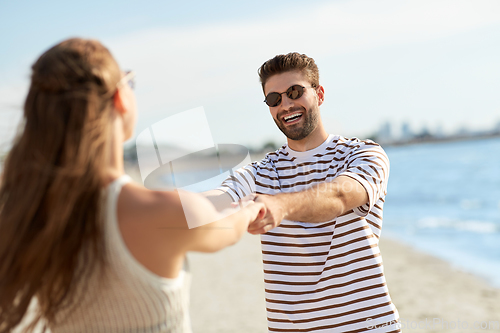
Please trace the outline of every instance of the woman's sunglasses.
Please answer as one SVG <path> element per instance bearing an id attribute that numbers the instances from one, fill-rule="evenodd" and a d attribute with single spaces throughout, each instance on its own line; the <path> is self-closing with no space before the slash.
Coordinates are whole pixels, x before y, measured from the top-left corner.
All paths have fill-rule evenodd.
<path id="1" fill-rule="evenodd" d="M 125 74 L 118 83 L 117 86 L 119 86 L 123 84 L 128 84 L 132 90 L 135 88 L 135 72 L 133 71 L 126 71 Z"/>
<path id="2" fill-rule="evenodd" d="M 313 88 L 312 86 L 310 87 L 304 87 L 300 85 L 294 85 L 290 87 L 283 93 L 272 92 L 267 95 L 264 101 L 269 107 L 275 107 L 279 105 L 282 101 L 282 94 L 286 94 L 289 99 L 295 100 L 299 98 L 303 95 L 304 91 L 304 89 L 309 88 Z"/>

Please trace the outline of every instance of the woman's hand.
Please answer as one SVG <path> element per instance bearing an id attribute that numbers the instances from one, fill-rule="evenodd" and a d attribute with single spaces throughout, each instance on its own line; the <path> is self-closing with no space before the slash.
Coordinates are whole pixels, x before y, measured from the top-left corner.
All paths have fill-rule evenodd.
<path id="1" fill-rule="evenodd" d="M 254 223 L 263 219 L 266 214 L 266 209 L 264 204 L 255 202 L 252 200 L 247 200 L 241 203 L 241 205 L 245 208 L 241 208 L 244 210 L 248 212 L 249 214 L 249 225 L 253 224 Z"/>

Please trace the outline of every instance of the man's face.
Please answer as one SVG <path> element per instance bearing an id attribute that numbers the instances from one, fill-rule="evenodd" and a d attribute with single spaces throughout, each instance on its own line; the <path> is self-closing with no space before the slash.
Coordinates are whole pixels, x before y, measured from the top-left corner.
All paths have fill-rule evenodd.
<path id="1" fill-rule="evenodd" d="M 303 95 L 299 98 L 294 100 L 290 99 L 285 93 L 281 95 L 282 100 L 280 104 L 274 107 L 270 107 L 270 111 L 277 126 L 284 133 L 286 137 L 292 140 L 302 140 L 315 130 L 318 125 L 319 117 L 319 105 L 321 105 L 323 100 L 323 89 L 321 86 L 317 88 L 310 88 L 311 84 L 303 73 L 299 71 L 291 71 L 271 76 L 267 81 L 265 85 L 264 90 L 266 96 L 272 92 L 283 93 L 289 88 L 294 85 L 300 85 L 306 88 Z"/>

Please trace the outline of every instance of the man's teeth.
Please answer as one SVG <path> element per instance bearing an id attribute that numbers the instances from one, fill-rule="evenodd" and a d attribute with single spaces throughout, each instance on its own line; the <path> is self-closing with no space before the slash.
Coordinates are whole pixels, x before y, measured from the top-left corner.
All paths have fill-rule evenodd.
<path id="1" fill-rule="evenodd" d="M 302 115 L 301 113 L 296 113 L 294 114 L 289 115 L 285 117 L 284 118 L 284 119 L 286 122 L 294 120 Z"/>

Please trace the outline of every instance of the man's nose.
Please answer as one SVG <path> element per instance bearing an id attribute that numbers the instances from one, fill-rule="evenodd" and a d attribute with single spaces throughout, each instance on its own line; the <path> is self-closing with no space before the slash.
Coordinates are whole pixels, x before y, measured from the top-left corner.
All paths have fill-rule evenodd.
<path id="1" fill-rule="evenodd" d="M 294 104 L 293 100 L 289 98 L 286 94 L 283 94 L 282 97 L 282 101 L 281 105 L 284 110 L 288 109 L 294 105 Z"/>

